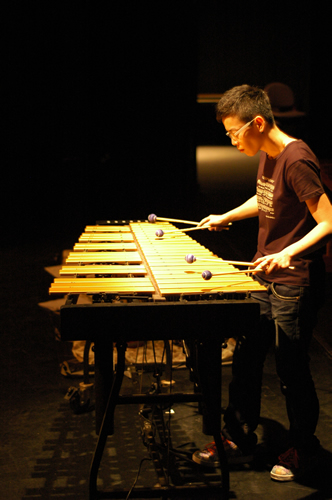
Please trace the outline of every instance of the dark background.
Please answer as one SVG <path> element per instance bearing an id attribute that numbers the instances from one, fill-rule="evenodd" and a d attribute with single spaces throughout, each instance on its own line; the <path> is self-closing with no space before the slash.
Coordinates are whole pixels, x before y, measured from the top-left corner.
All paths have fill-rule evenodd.
<path id="1" fill-rule="evenodd" d="M 221 185 L 219 199 L 199 192 L 195 174 L 195 148 L 201 144 L 226 144 L 223 127 L 215 122 L 213 106 L 197 104 L 196 95 L 200 93 L 220 93 L 235 85 L 246 83 L 264 86 L 273 80 L 289 84 L 295 92 L 298 107 L 308 114 L 306 134 L 309 143 L 320 159 L 330 159 L 331 111 L 329 68 L 331 55 L 330 16 L 313 2 L 289 3 L 210 1 L 74 1 L 11 1 L 1 9 L 2 42 L 0 102 L 1 132 L 1 151 L 0 339 L 0 411 L 1 457 L 0 492 L 8 499 L 64 497 L 85 498 L 87 473 L 95 444 L 93 412 L 75 416 L 64 398 L 69 386 L 78 385 L 81 379 L 71 380 L 60 375 L 60 366 L 71 353 L 68 343 L 55 341 L 58 316 L 39 304 L 54 301 L 47 291 L 54 278 L 44 269 L 62 263 L 62 249 L 71 249 L 86 225 L 104 218 L 146 218 L 151 211 L 162 216 L 198 220 L 212 211 L 232 208 L 239 198 L 253 195 L 243 184 L 238 190 Z M 325 349 L 331 356 L 331 283 L 329 279 L 328 299 L 322 309 L 315 337 L 324 349 L 316 342 L 311 353 L 322 411 L 318 432 L 326 453 L 317 473 L 303 486 L 287 488 L 286 499 L 302 498 L 306 495 L 327 498 L 312 489 L 331 491 L 329 478 L 331 469 L 330 360 L 325 355 Z M 249 260 L 253 257 L 256 235 L 253 220 L 233 224 L 232 230 L 219 233 L 199 231 L 208 241 L 206 245 L 210 250 L 217 248 L 225 259 Z M 274 441 L 284 434 L 285 413 L 271 359 L 264 384 L 263 419 L 272 423 Z M 257 474 L 245 472 L 236 477 L 235 488 L 239 498 L 251 491 L 269 498 L 280 498 L 280 491 L 260 469 Z M 123 432 L 129 427 L 136 433 L 138 423 L 120 418 L 117 448 L 121 473 L 136 472 L 136 465 L 125 461 Z M 200 418 L 189 439 L 205 444 Z M 110 478 L 108 461 L 103 471 L 103 478 Z M 132 328 L 129 317 L 127 328 Z"/>
<path id="2" fill-rule="evenodd" d="M 307 140 L 320 159 L 330 158 L 330 83 L 328 78 L 331 43 L 326 12 L 314 2 L 274 4 L 267 8 L 265 2 L 183 1 L 172 2 L 122 1 L 95 2 L 90 0 L 63 2 L 12 2 L 2 16 L 5 30 L 3 85 L 0 98 L 2 129 L 2 226 L 6 241 L 25 238 L 58 237 L 65 233 L 72 234 L 74 242 L 85 225 L 101 219 L 144 219 L 152 212 L 162 216 L 200 220 L 210 207 L 201 206 L 195 173 L 195 147 L 211 134 L 213 144 L 224 136 L 223 128 L 215 122 L 213 106 L 203 113 L 195 98 L 198 93 L 220 93 L 235 85 L 247 83 L 263 87 L 271 81 L 281 81 L 291 86 L 295 94 L 297 107 L 308 113 Z M 223 205 L 222 192 L 220 211 L 231 208 Z"/>

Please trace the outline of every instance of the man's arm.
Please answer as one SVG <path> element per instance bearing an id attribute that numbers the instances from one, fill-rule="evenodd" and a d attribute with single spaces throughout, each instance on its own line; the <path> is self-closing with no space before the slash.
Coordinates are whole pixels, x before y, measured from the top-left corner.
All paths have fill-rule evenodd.
<path id="1" fill-rule="evenodd" d="M 224 214 L 220 215 L 210 215 L 201 220 L 197 227 L 204 226 L 209 226 L 209 230 L 221 230 L 223 226 L 227 226 L 229 223 L 240 220 L 253 217 L 258 216 L 257 198 L 255 194 L 252 198 L 248 199 L 245 203 L 234 209 Z"/>
<path id="2" fill-rule="evenodd" d="M 307 254 L 325 245 L 328 240 L 332 237 L 332 206 L 326 194 L 325 193 L 320 196 L 306 200 L 306 204 L 317 224 L 311 231 L 298 241 L 287 247 L 279 253 L 269 255 L 256 260 L 255 264 L 264 269 L 267 275 L 281 268 L 286 268 L 290 266 L 292 258 Z"/>

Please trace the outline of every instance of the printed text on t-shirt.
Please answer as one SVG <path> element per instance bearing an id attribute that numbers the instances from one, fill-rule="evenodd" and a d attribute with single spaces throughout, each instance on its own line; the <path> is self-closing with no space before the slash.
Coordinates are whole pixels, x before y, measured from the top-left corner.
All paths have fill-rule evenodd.
<path id="1" fill-rule="evenodd" d="M 275 216 L 273 204 L 273 195 L 275 187 L 274 184 L 274 180 L 266 177 L 262 175 L 262 178 L 257 180 L 257 199 L 258 209 L 266 213 L 266 217 L 273 218 L 274 220 Z"/>

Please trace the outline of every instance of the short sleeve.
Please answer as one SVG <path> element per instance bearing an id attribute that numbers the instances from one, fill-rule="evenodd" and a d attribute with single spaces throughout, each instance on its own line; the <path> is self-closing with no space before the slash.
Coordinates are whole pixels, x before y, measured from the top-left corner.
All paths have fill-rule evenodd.
<path id="1" fill-rule="evenodd" d="M 296 194 L 301 202 L 321 195 L 325 192 L 321 182 L 317 165 L 308 161 L 298 160 L 287 168 L 286 174 L 286 183 Z"/>

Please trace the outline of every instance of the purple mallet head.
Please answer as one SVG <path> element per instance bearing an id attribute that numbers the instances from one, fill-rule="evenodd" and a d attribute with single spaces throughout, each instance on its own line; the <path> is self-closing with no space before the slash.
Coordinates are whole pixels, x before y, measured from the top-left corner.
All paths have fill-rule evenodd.
<path id="1" fill-rule="evenodd" d="M 191 263 L 195 262 L 196 261 L 196 257 L 195 256 L 191 254 L 187 254 L 185 258 L 186 262 Z"/>
<path id="2" fill-rule="evenodd" d="M 150 223 L 154 223 L 156 221 L 157 217 L 155 214 L 151 214 L 148 216 L 148 220 Z"/>

